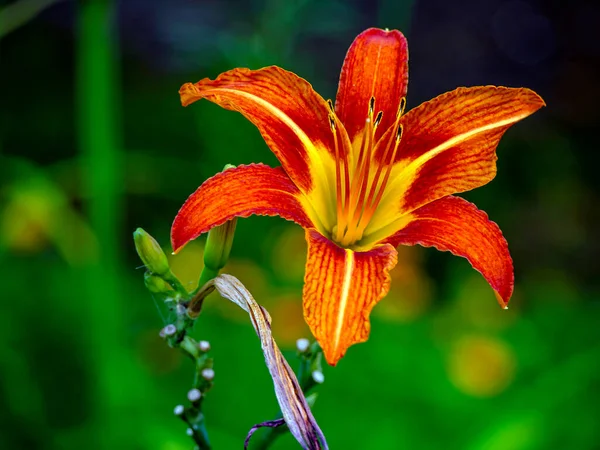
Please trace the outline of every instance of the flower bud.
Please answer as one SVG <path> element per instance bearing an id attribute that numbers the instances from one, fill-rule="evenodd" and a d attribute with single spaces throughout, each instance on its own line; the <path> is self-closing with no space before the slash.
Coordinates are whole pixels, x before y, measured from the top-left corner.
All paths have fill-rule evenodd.
<path id="1" fill-rule="evenodd" d="M 205 248 L 204 259 L 204 263 L 206 267 L 217 273 L 220 270 L 225 266 L 228 260 L 232 246 L 237 220 L 234 218 L 221 225 L 214 228 L 209 231 Z"/>
<path id="2" fill-rule="evenodd" d="M 213 369 L 211 368 L 206 368 L 201 371 L 201 375 L 204 379 L 208 381 L 212 381 L 214 379 L 215 373 Z"/>
<path id="3" fill-rule="evenodd" d="M 201 399 L 202 395 L 201 391 L 195 388 L 191 390 L 190 390 L 187 395 L 189 401 L 192 402 L 192 403 L 197 402 Z"/>
<path id="4" fill-rule="evenodd" d="M 312 378 L 316 384 L 322 384 L 325 380 L 324 373 L 318 370 L 316 370 L 312 372 Z"/>
<path id="5" fill-rule="evenodd" d="M 296 341 L 296 346 L 297 350 L 299 353 L 303 353 L 307 351 L 310 345 L 310 341 L 305 338 L 301 338 Z"/>
<path id="6" fill-rule="evenodd" d="M 167 258 L 157 241 L 149 234 L 141 228 L 137 228 L 134 234 L 134 240 L 137 253 L 144 264 L 149 271 L 157 275 L 166 275 L 170 270 Z"/>
<path id="7" fill-rule="evenodd" d="M 209 351 L 211 347 L 209 342 L 205 340 L 203 340 L 198 342 L 198 346 L 200 350 L 201 351 L 205 353 Z"/>
<path id="8" fill-rule="evenodd" d="M 177 327 L 173 324 L 169 324 L 162 329 L 159 334 L 162 337 L 170 337 L 175 335 L 177 331 Z"/>
<path id="9" fill-rule="evenodd" d="M 150 272 L 146 272 L 144 276 L 144 282 L 146 287 L 151 293 L 158 294 L 164 294 L 173 293 L 172 287 L 162 278 Z"/>
<path id="10" fill-rule="evenodd" d="M 229 258 L 236 227 L 237 219 L 235 218 L 221 225 L 214 228 L 209 231 L 205 248 L 204 259 L 205 267 L 217 273 L 225 266 Z M 230 164 L 225 164 L 223 171 L 236 167 Z"/>

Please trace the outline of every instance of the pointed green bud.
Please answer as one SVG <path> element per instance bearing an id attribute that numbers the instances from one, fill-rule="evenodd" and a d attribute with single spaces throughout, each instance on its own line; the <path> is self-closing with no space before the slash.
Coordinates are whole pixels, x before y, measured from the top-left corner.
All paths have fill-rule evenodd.
<path id="1" fill-rule="evenodd" d="M 134 234 L 134 240 L 137 253 L 144 264 L 149 271 L 157 275 L 162 276 L 168 274 L 170 270 L 167 258 L 157 241 L 149 234 L 141 228 L 137 228 Z"/>
<path id="2" fill-rule="evenodd" d="M 225 266 L 229 258 L 235 232 L 237 219 L 234 219 L 214 228 L 209 231 L 205 248 L 204 259 L 205 266 L 215 272 L 217 272 Z"/>
<path id="3" fill-rule="evenodd" d="M 204 259 L 205 267 L 216 273 L 225 266 L 229 258 L 236 227 L 237 219 L 235 218 L 209 231 L 205 248 Z M 223 170 L 225 171 L 236 166 L 227 163 Z"/>

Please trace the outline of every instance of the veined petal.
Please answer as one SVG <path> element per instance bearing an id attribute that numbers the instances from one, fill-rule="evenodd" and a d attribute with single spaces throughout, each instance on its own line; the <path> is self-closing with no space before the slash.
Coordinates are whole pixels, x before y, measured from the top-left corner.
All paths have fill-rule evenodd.
<path id="1" fill-rule="evenodd" d="M 272 168 L 262 164 L 253 164 L 228 169 L 207 180 L 189 197 L 176 216 L 171 231 L 172 246 L 175 252 L 179 251 L 187 242 L 235 217 L 247 217 L 253 214 L 262 215 L 277 215 L 293 221 L 306 228 L 314 227 L 299 201 L 300 191 L 281 168 Z"/>
<path id="2" fill-rule="evenodd" d="M 397 263 L 397 253 L 391 244 L 381 245 L 367 252 L 357 252 L 339 247 L 314 230 L 307 229 L 306 234 L 308 245 L 308 253 L 303 294 L 305 318 L 313 334 L 322 347 L 325 357 L 329 364 L 334 365 L 345 353 L 349 346 L 367 340 L 370 329 L 369 314 L 374 305 L 387 294 L 390 284 L 389 272 Z"/>
<path id="3" fill-rule="evenodd" d="M 371 234 L 390 224 L 405 214 L 446 195 L 467 191 L 485 184 L 493 179 L 496 173 L 496 148 L 504 132 L 513 124 L 533 113 L 546 103 L 535 93 L 527 88 L 484 87 L 460 88 L 437 97 L 408 112 L 402 119 L 403 133 L 392 173 L 383 198 L 365 234 Z M 382 138 L 375 151 L 380 160 L 385 147 L 387 135 Z"/>
<path id="4" fill-rule="evenodd" d="M 292 73 L 275 66 L 270 66 L 256 71 L 242 68 L 235 69 L 221 74 L 214 81 L 206 78 L 194 84 L 186 83 L 180 89 L 181 102 L 185 106 L 203 98 L 213 102 L 227 109 L 241 112 L 246 118 L 256 125 L 269 147 L 280 161 L 284 169 L 297 186 L 305 193 L 309 192 L 312 185 L 311 173 L 309 169 L 310 160 L 318 160 L 319 150 L 333 151 L 333 137 L 329 123 L 329 108 L 325 100 L 313 90 L 312 86 L 305 80 Z"/>
<path id="5" fill-rule="evenodd" d="M 490 221 L 486 213 L 480 210 L 473 204 L 459 197 L 448 196 L 428 204 L 410 213 L 410 220 L 407 225 L 385 241 L 396 245 L 413 245 L 417 244 L 428 247 L 432 246 L 442 251 L 447 251 L 467 259 L 473 267 L 481 273 L 493 289 L 501 306 L 506 307 L 513 292 L 514 278 L 513 264 L 506 241 L 496 223 Z"/>
<path id="6" fill-rule="evenodd" d="M 400 31 L 396 30 L 389 31 L 375 28 L 370 28 L 360 34 L 354 41 L 348 51 L 342 68 L 336 102 L 336 112 L 344 125 L 352 143 L 363 129 L 368 115 L 370 98 L 375 97 L 374 112 L 382 111 L 383 115 L 376 137 L 378 137 L 394 123 L 401 99 L 406 95 L 408 79 L 408 51 L 406 39 Z"/>

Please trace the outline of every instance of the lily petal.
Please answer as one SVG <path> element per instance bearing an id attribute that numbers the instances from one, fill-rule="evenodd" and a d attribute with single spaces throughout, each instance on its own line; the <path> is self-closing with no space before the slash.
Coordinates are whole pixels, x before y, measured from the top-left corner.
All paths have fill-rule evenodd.
<path id="1" fill-rule="evenodd" d="M 496 174 L 496 149 L 503 134 L 511 125 L 528 116 L 546 104 L 535 92 L 528 89 L 486 86 L 470 88 L 460 88 L 437 97 L 409 111 L 402 119 L 403 133 L 391 177 L 384 196 L 366 232 L 370 234 L 389 225 L 388 236 L 399 228 L 390 224 L 405 214 L 444 196 L 470 190 L 488 183 Z M 381 140 L 376 151 L 376 158 L 380 158 L 385 148 L 387 134 Z"/>
<path id="2" fill-rule="evenodd" d="M 194 84 L 186 83 L 180 89 L 181 102 L 185 106 L 203 98 L 213 102 L 226 109 L 239 111 L 258 128 L 266 143 L 280 161 L 284 169 L 297 186 L 305 193 L 309 192 L 312 185 L 309 163 L 309 158 L 318 158 L 319 151 L 323 150 L 333 152 L 334 144 L 329 122 L 329 108 L 325 100 L 317 93 L 307 81 L 292 73 L 275 66 L 270 66 L 256 71 L 242 68 L 235 69 L 221 74 L 214 81 L 206 78 Z"/>
<path id="3" fill-rule="evenodd" d="M 302 195 L 295 185 L 281 168 L 272 168 L 262 164 L 251 164 L 228 169 L 208 179 L 189 197 L 176 216 L 171 231 L 172 246 L 175 252 L 179 251 L 187 242 L 235 217 L 247 217 L 253 214 L 273 216 L 277 215 L 297 223 L 306 228 L 311 228 L 313 224 L 306 214 L 298 198 Z"/>
<path id="4" fill-rule="evenodd" d="M 448 196 L 426 205 L 410 213 L 410 223 L 386 241 L 395 245 L 413 245 L 417 244 L 428 247 L 435 246 L 438 250 L 447 251 L 467 259 L 473 267 L 481 273 L 494 290 L 500 305 L 506 307 L 513 292 L 514 280 L 513 264 L 506 241 L 496 223 L 490 221 L 486 213 L 480 210 L 473 204 L 459 197 Z"/>
<path id="5" fill-rule="evenodd" d="M 367 340 L 370 330 L 369 314 L 374 305 L 387 294 L 390 284 L 389 271 L 397 264 L 397 252 L 391 244 L 384 244 L 366 252 L 357 252 L 339 247 L 321 235 L 317 231 L 308 229 L 306 235 L 308 246 L 308 254 L 303 295 L 305 318 L 313 334 L 320 344 L 328 363 L 334 366 L 344 354 L 349 346 Z"/>
<path id="6" fill-rule="evenodd" d="M 375 28 L 370 28 L 360 34 L 354 41 L 348 51 L 342 68 L 336 102 L 336 112 L 345 127 L 352 143 L 363 129 L 368 115 L 370 98 L 375 97 L 374 112 L 382 111 L 383 115 L 376 138 L 394 123 L 401 99 L 406 95 L 408 79 L 408 51 L 406 39 L 400 31 L 396 30 L 388 31 Z"/>

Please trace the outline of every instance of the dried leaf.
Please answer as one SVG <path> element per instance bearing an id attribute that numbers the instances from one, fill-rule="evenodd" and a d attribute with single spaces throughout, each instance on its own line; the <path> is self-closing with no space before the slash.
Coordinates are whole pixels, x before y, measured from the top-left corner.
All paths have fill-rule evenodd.
<path id="1" fill-rule="evenodd" d="M 247 312 L 259 337 L 266 364 L 273 380 L 276 395 L 284 420 L 292 434 L 305 450 L 328 450 L 325 438 L 312 414 L 295 374 L 283 356 L 271 334 L 271 319 L 267 311 L 256 302 L 250 293 L 238 279 L 228 274 L 222 274 L 207 283 L 195 297 L 188 308 L 188 313 L 194 317 L 198 312 L 195 307 L 211 292 L 216 289 L 222 297 L 231 301 Z"/>

